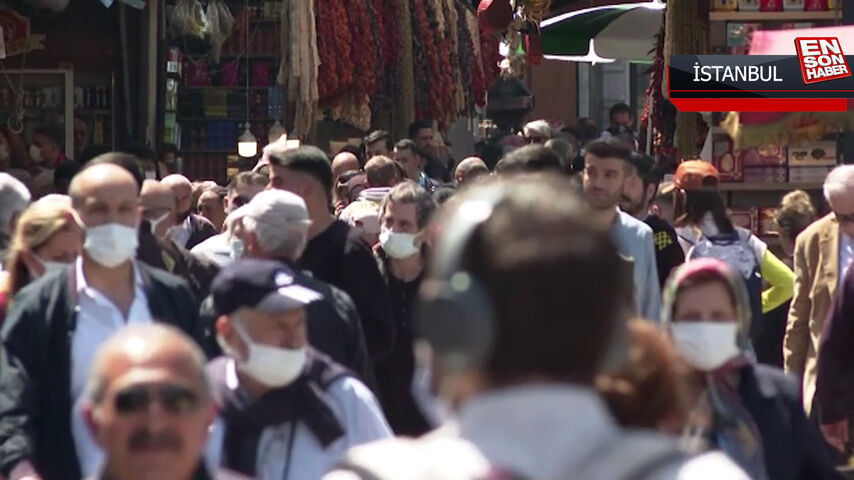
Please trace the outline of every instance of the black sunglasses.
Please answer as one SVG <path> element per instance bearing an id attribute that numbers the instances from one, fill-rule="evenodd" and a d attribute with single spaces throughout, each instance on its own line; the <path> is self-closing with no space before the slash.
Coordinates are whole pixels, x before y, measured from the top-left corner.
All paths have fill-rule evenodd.
<path id="1" fill-rule="evenodd" d="M 156 398 L 165 411 L 171 414 L 178 415 L 189 413 L 196 410 L 199 404 L 198 394 L 185 387 L 176 385 L 160 385 L 156 386 L 136 385 L 125 388 L 114 396 L 114 408 L 120 415 L 131 415 L 147 409 Z"/>

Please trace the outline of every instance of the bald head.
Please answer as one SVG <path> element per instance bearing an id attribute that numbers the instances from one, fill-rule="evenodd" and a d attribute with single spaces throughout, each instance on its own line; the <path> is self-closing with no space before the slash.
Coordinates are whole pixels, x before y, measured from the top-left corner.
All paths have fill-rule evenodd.
<path id="1" fill-rule="evenodd" d="M 165 177 L 161 182 L 166 186 L 170 188 L 175 196 L 178 211 L 182 219 L 189 215 L 192 203 L 192 184 L 187 178 L 182 175 L 177 174 L 173 174 Z"/>
<path id="2" fill-rule="evenodd" d="M 458 164 L 455 170 L 455 180 L 457 184 L 462 185 L 480 176 L 487 175 L 489 172 L 488 168 L 483 160 L 478 157 L 467 157 Z"/>
<path id="3" fill-rule="evenodd" d="M 73 178 L 69 188 L 69 194 L 72 200 L 72 204 L 86 227 L 93 227 L 111 223 L 115 223 L 135 228 L 139 221 L 139 206 L 138 187 L 134 178 L 128 171 L 121 167 L 110 164 L 98 164 L 86 168 Z"/>
<path id="4" fill-rule="evenodd" d="M 360 167 L 358 159 L 352 152 L 341 152 L 333 158 L 332 165 L 333 180 L 335 180 L 342 174 L 351 170 L 359 170 Z"/>
<path id="5" fill-rule="evenodd" d="M 143 183 L 140 200 L 141 204 L 144 210 L 155 209 L 164 209 L 173 210 L 177 207 L 174 193 L 169 187 L 155 180 L 147 180 Z"/>
<path id="6" fill-rule="evenodd" d="M 193 341 L 179 331 L 162 324 L 126 326 L 103 344 L 96 354 L 86 385 L 83 410 L 95 439 L 106 455 L 104 477 L 132 479 L 163 478 L 191 478 L 198 465 L 215 412 L 204 373 L 205 357 Z"/>

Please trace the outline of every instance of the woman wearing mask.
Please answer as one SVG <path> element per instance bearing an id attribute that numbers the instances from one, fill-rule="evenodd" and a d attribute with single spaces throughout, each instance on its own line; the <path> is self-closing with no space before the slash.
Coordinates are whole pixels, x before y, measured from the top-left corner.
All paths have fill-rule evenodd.
<path id="1" fill-rule="evenodd" d="M 740 274 L 747 288 L 750 307 L 751 324 L 750 337 L 762 363 L 773 363 L 774 359 L 764 352 L 774 351 L 772 346 L 778 343 L 763 327 L 765 323 L 763 316 L 791 299 L 794 291 L 794 273 L 789 267 L 773 254 L 765 243 L 747 229 L 735 226 L 729 216 L 719 191 L 719 175 L 717 169 L 708 162 L 692 160 L 680 164 L 674 176 L 675 202 L 674 216 L 677 236 L 688 260 L 700 258 L 715 258 L 725 262 Z M 763 283 L 769 284 L 768 288 L 763 289 Z"/>
<path id="2" fill-rule="evenodd" d="M 21 215 L 12 238 L 5 268 L 5 276 L 0 279 L 0 311 L 5 311 L 7 301 L 21 289 L 35 279 L 68 266 L 82 252 L 83 232 L 77 221 L 69 198 L 65 196 L 51 195 L 33 203 Z"/>
<path id="3" fill-rule="evenodd" d="M 842 478 L 834 469 L 819 433 L 803 412 L 796 382 L 778 369 L 757 364 L 748 350 L 748 337 L 750 308 L 744 283 L 738 273 L 719 260 L 702 259 L 689 262 L 674 272 L 666 284 L 662 314 L 663 324 L 669 331 L 677 351 L 692 369 L 689 379 L 689 413 L 684 432 L 685 444 L 693 450 L 721 449 L 755 480 L 813 480 Z"/>

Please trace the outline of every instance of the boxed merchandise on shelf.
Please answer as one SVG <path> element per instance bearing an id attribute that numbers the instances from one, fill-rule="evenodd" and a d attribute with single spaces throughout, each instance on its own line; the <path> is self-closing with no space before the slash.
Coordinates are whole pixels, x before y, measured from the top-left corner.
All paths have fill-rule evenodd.
<path id="1" fill-rule="evenodd" d="M 789 166 L 789 178 L 790 182 L 823 182 L 828 174 L 833 170 L 834 166 Z"/>
<path id="2" fill-rule="evenodd" d="M 790 146 L 788 158 L 790 166 L 805 167 L 833 166 L 838 163 L 837 152 L 837 142 L 832 141 L 819 141 Z"/>
<path id="3" fill-rule="evenodd" d="M 738 226 L 749 230 L 752 232 L 756 232 L 758 223 L 758 207 L 748 207 L 746 208 L 734 208 L 730 209 L 730 217 L 734 226 Z"/>
<path id="4" fill-rule="evenodd" d="M 721 182 L 740 182 L 743 180 L 742 175 L 742 158 L 734 150 L 734 145 L 732 140 L 729 135 L 724 132 L 721 131 L 712 133 L 712 163 L 718 169 Z"/>
<path id="5" fill-rule="evenodd" d="M 750 183 L 786 183 L 788 180 L 788 171 L 786 167 L 749 167 L 745 166 L 743 169 L 743 181 Z"/>

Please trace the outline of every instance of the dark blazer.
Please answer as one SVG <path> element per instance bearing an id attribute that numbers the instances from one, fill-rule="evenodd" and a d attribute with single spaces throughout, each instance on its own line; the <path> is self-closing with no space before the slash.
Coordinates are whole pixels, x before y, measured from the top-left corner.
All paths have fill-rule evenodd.
<path id="1" fill-rule="evenodd" d="M 190 214 L 191 234 L 186 245 L 183 247 L 188 250 L 189 250 L 203 241 L 219 233 L 213 224 L 205 218 L 199 215 L 194 214 Z"/>
<path id="2" fill-rule="evenodd" d="M 762 438 L 766 467 L 769 478 L 775 480 L 819 480 L 843 478 L 835 469 L 820 433 L 815 425 L 807 419 L 803 409 L 797 381 L 778 369 L 762 365 L 752 365 L 742 369 L 739 390 L 744 405 L 754 418 Z"/>
<path id="3" fill-rule="evenodd" d="M 72 408 L 70 359 L 71 337 L 76 326 L 77 310 L 76 278 L 72 267 L 56 273 L 44 276 L 23 289 L 14 297 L 0 333 L 3 348 L 0 352 L 0 474 L 7 478 L 10 471 L 20 461 L 29 459 L 44 480 L 79 480 L 81 473 L 71 430 L 71 412 Z M 173 325 L 197 340 L 201 334 L 198 321 L 198 305 L 186 283 L 177 277 L 137 262 L 153 318 Z"/>
<path id="4" fill-rule="evenodd" d="M 848 269 L 843 281 L 834 299 L 831 309 L 820 338 L 817 366 L 816 391 L 815 401 L 818 407 L 820 422 L 824 424 L 837 422 L 848 418 L 854 414 L 854 342 L 854 292 L 854 269 Z"/>

